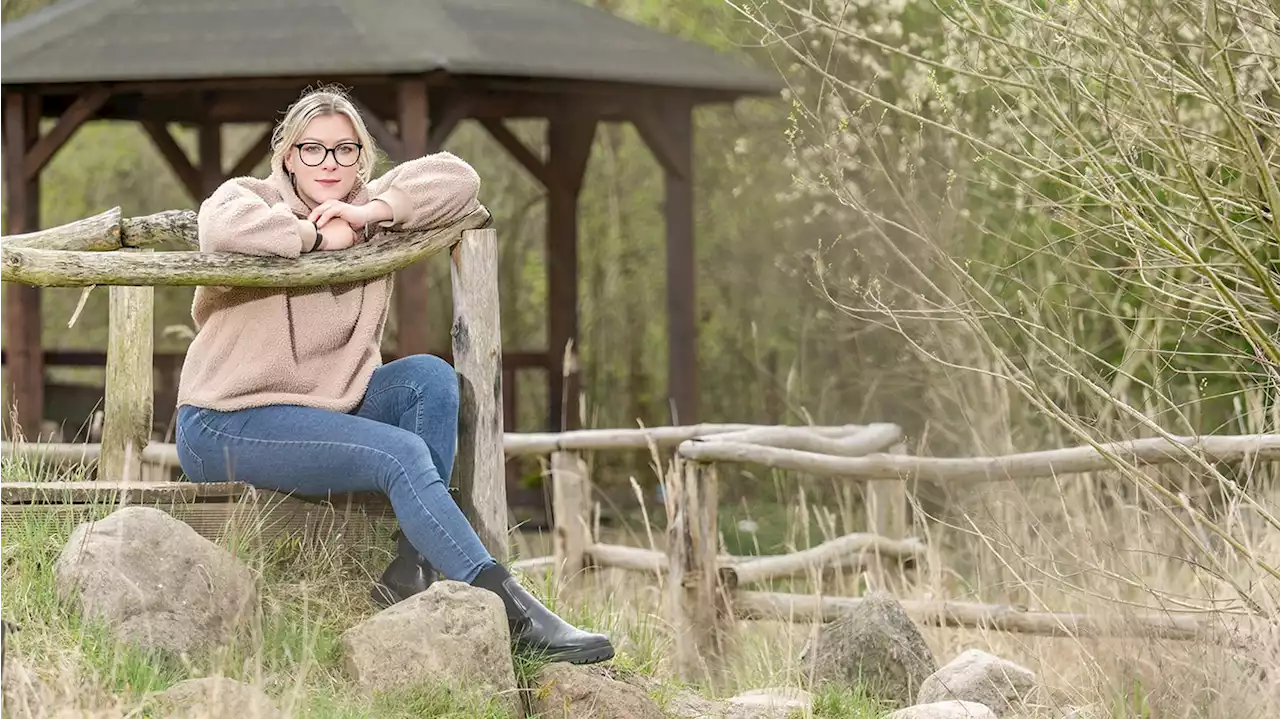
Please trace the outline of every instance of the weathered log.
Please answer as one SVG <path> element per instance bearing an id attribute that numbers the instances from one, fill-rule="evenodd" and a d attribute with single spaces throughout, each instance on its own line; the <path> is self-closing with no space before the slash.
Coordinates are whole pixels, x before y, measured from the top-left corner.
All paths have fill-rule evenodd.
<path id="1" fill-rule="evenodd" d="M 532 573 L 544 570 L 548 568 L 553 568 L 556 564 L 556 557 L 552 556 L 543 556 L 519 560 L 512 563 L 511 566 L 512 571 Z"/>
<path id="2" fill-rule="evenodd" d="M 627 429 L 586 429 L 561 432 L 507 434 L 505 448 L 508 456 L 533 455 L 545 455 L 557 451 L 595 451 L 647 449 L 651 443 L 660 448 L 672 447 L 694 438 L 761 427 L 748 424 L 709 424 Z M 808 429 L 819 434 L 828 433 L 847 434 L 846 428 L 829 428 L 817 427 Z"/>
<path id="3" fill-rule="evenodd" d="M 718 432 L 723 428 L 740 429 L 753 425 L 724 425 L 705 424 L 680 427 L 659 427 L 651 429 L 593 430 L 578 430 L 561 433 L 504 433 L 503 448 L 506 457 L 552 454 L 556 451 L 601 451 L 643 449 L 648 446 L 647 440 L 652 439 L 659 448 L 673 447 L 693 436 L 704 436 Z M 41 444 L 33 443 L 3 443 L 4 451 L 33 460 L 91 461 L 97 458 L 100 446 L 92 443 Z M 176 465 L 176 447 L 171 443 L 152 443 L 144 454 L 144 462 L 163 462 Z M 831 433 L 836 436 L 847 431 L 841 427 L 816 427 L 814 431 Z"/>
<path id="4" fill-rule="evenodd" d="M 668 556 L 661 551 L 644 548 L 610 544 L 593 543 L 586 548 L 585 553 L 593 565 L 600 567 L 607 567 L 660 574 L 668 569 Z"/>
<path id="5" fill-rule="evenodd" d="M 133 285 L 295 287 L 346 283 L 384 276 L 456 244 L 462 232 L 486 226 L 490 220 L 488 210 L 481 208 L 450 226 L 421 231 L 377 233 L 370 241 L 342 251 L 309 253 L 296 259 L 194 251 L 157 252 L 140 255 L 115 252 L 74 252 L 5 245 L 2 268 L 4 281 L 51 287 L 69 287 L 95 285 Z M 151 240 L 177 240 L 162 234 L 159 219 L 147 231 Z"/>
<path id="6" fill-rule="evenodd" d="M 749 557 L 720 568 L 721 580 L 728 589 L 749 585 L 780 577 L 791 577 L 815 569 L 848 567 L 861 565 L 870 556 L 878 556 L 903 561 L 918 561 L 926 555 L 927 547 L 918 540 L 897 540 L 866 533 L 855 533 L 836 538 L 807 549 L 786 554 L 754 558 Z"/>
<path id="7" fill-rule="evenodd" d="M 19 248 L 26 248 L 61 251 L 103 251 L 121 249 L 121 211 L 118 206 L 99 214 L 55 227 L 3 237 L 3 245 L 6 252 Z"/>
<path id="8" fill-rule="evenodd" d="M 906 535 L 909 517 L 906 482 L 891 480 L 871 480 L 866 483 L 865 488 L 867 527 L 869 532 L 893 539 L 900 539 Z M 889 448 L 888 454 L 906 455 L 905 443 L 898 443 Z"/>
<path id="9" fill-rule="evenodd" d="M 899 604 L 914 621 L 930 626 L 970 628 L 1063 637 L 1108 636 L 1152 636 L 1173 639 L 1193 639 L 1204 636 L 1210 631 L 1202 615 L 1166 613 L 1154 610 L 1134 611 L 1118 611 L 1110 617 L 1071 613 L 1035 612 L 1008 605 L 902 599 Z M 743 619 L 806 620 L 831 621 L 850 611 L 863 602 L 863 598 L 804 595 L 768 592 L 739 591 L 734 594 L 733 607 L 736 616 Z"/>
<path id="10" fill-rule="evenodd" d="M 857 458 L 836 457 L 814 453 L 716 441 L 686 441 L 679 446 L 679 455 L 692 461 L 755 464 L 818 475 L 860 480 L 872 479 L 927 480 L 946 482 L 975 481 L 1008 481 L 1114 469 L 1113 455 L 1121 462 L 1144 464 L 1173 463 L 1197 457 L 1209 462 L 1280 459 L 1280 433 L 1230 436 L 1178 437 L 1173 444 L 1160 437 L 1101 444 L 1101 452 L 1090 446 L 990 457 L 946 458 L 880 454 Z"/>
<path id="11" fill-rule="evenodd" d="M 98 480 L 137 480 L 141 477 L 142 453 L 150 440 L 153 417 L 153 357 L 154 287 L 110 287 L 109 292 L 109 319 L 102 454 L 97 469 Z M 130 254 L 151 251 L 121 250 Z"/>
<path id="12" fill-rule="evenodd" d="M 120 241 L 122 246 L 140 248 L 170 245 L 188 247 L 192 249 L 199 249 L 197 214 L 190 210 L 169 210 L 144 216 L 125 218 L 122 223 L 122 231 Z"/>
<path id="13" fill-rule="evenodd" d="M 868 426 L 849 426 L 850 434 L 840 437 L 824 436 L 807 427 L 764 427 L 713 435 L 706 441 L 730 442 L 804 451 L 830 455 L 855 457 L 881 451 L 902 439 L 902 429 L 895 424 L 876 423 Z"/>
<path id="14" fill-rule="evenodd" d="M 709 677 L 722 660 L 728 613 L 728 598 L 719 581 L 717 508 L 718 496 L 715 466 L 683 461 L 675 464 L 670 472 L 667 486 L 669 513 L 668 540 L 668 602 L 675 641 L 676 674 L 683 681 L 703 680 Z"/>
<path id="15" fill-rule="evenodd" d="M 553 541 L 559 577 L 561 581 L 574 577 L 583 570 L 585 563 L 585 551 L 591 540 L 589 524 L 591 490 L 586 462 L 574 453 L 559 451 L 551 454 L 551 471 L 554 530 Z"/>
<path id="16" fill-rule="evenodd" d="M 454 363 L 460 383 L 459 438 L 455 464 L 462 509 L 471 521 L 486 548 L 501 562 L 509 555 L 507 528 L 507 506 L 504 468 L 500 312 L 498 288 L 498 252 L 496 230 L 467 230 L 452 251 L 451 271 L 454 317 L 451 334 Z"/>

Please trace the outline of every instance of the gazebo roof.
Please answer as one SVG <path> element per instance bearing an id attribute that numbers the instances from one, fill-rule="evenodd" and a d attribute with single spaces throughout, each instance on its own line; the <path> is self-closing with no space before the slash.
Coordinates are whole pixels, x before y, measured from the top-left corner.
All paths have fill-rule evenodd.
<path id="1" fill-rule="evenodd" d="M 778 77 L 713 49 L 644 27 L 570 0 L 300 0 L 64 0 L 4 25 L 1 46 L 5 85 L 250 78 L 311 78 L 328 75 L 403 75 L 431 73 L 606 82 L 746 94 L 774 94 L 782 87 Z"/>

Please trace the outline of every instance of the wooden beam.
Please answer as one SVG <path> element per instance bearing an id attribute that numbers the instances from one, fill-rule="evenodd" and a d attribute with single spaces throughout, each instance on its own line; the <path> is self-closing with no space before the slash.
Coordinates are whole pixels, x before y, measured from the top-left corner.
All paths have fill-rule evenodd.
<path id="1" fill-rule="evenodd" d="M 44 406 L 44 375 L 42 344 L 41 289 L 37 287 L 13 283 L 6 288 L 3 308 L 6 351 L 9 360 L 6 375 L 6 393 L 8 407 L 0 421 L 9 436 L 33 438 L 40 433 Z M 25 159 L 38 134 L 39 95 L 5 92 L 3 120 L 5 163 L 9 176 L 4 188 L 7 196 L 6 230 L 9 235 L 38 230 L 40 205 L 38 173 L 30 179 L 25 174 Z M 12 251 L 6 246 L 6 254 Z"/>
<path id="2" fill-rule="evenodd" d="M 198 202 L 202 199 L 203 178 L 201 172 L 194 167 L 186 154 L 174 139 L 164 123 L 151 120 L 144 120 L 140 123 L 154 145 L 167 162 L 192 199 Z"/>
<path id="3" fill-rule="evenodd" d="M 572 430 L 581 427 L 578 405 L 580 392 L 578 333 L 578 197 L 595 134 L 596 118 L 580 113 L 561 112 L 547 124 L 549 155 L 547 166 L 549 176 L 546 244 L 548 295 L 549 380 L 548 387 L 549 430 Z"/>
<path id="4" fill-rule="evenodd" d="M 699 419 L 698 398 L 696 264 L 694 232 L 692 169 L 692 108 L 688 106 L 671 106 L 664 109 L 666 134 L 671 146 L 673 169 L 664 171 L 665 182 L 668 348 L 668 396 L 672 406 L 672 424 L 696 423 Z"/>
<path id="5" fill-rule="evenodd" d="M 397 351 L 403 356 L 428 353 L 430 349 L 430 328 L 426 318 L 429 295 L 427 267 L 424 263 L 415 263 L 399 271 L 396 276 L 393 296 L 397 321 Z M 420 79 L 402 81 L 398 87 L 399 126 L 401 148 L 404 160 L 425 156 L 428 151 L 429 106 L 426 82 Z"/>
<path id="6" fill-rule="evenodd" d="M 82 93 L 62 114 L 53 128 L 30 147 L 22 161 L 24 180 L 35 180 L 46 165 L 84 123 L 91 119 L 112 95 L 111 90 L 104 87 L 97 87 Z"/>
<path id="7" fill-rule="evenodd" d="M 201 180 L 201 195 L 195 199 L 199 201 L 211 195 L 225 180 L 225 176 L 222 164 L 222 141 L 221 124 L 215 121 L 208 121 L 200 124 L 198 132 L 199 160 L 199 172 Z"/>
<path id="8" fill-rule="evenodd" d="M 430 108 L 430 126 L 428 136 L 428 151 L 437 152 L 442 148 L 461 120 L 469 116 L 473 107 L 472 98 L 463 96 L 443 102 L 433 101 Z"/>
<path id="9" fill-rule="evenodd" d="M 237 177 L 249 175 L 258 164 L 270 153 L 273 136 L 273 128 L 268 126 L 256 142 L 248 148 L 227 174 L 227 177 Z"/>
<path id="10" fill-rule="evenodd" d="M 479 121 L 493 139 L 499 143 L 508 153 L 515 160 L 529 172 L 531 176 L 545 188 L 550 187 L 554 181 L 546 163 L 524 144 L 501 120 L 485 118 Z"/>
<path id="11" fill-rule="evenodd" d="M 361 114 L 371 134 L 384 152 L 395 162 L 399 163 L 407 159 L 403 145 L 399 137 L 389 128 L 376 111 L 359 98 L 353 95 L 352 100 Z"/>
<path id="12" fill-rule="evenodd" d="M 686 179 L 690 168 L 683 161 L 678 137 L 673 138 L 662 114 L 648 107 L 635 110 L 631 115 L 632 123 L 636 128 L 638 133 L 649 148 L 651 153 L 666 173 L 677 178 Z"/>

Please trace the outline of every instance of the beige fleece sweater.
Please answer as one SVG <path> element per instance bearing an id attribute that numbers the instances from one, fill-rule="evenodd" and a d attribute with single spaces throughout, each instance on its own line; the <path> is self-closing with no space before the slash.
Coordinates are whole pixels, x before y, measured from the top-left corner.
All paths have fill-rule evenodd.
<path id="1" fill-rule="evenodd" d="M 331 286 L 274 289 L 200 286 L 196 290 L 191 313 L 197 333 L 186 354 L 179 386 L 178 406 L 191 405 L 225 411 L 275 404 L 303 405 L 343 412 L 352 411 L 362 399 L 373 371 L 381 364 L 380 343 L 388 312 L 393 279 L 389 276 Z M 228 180 L 203 202 L 198 213 L 198 237 L 201 251 L 297 258 L 314 244 L 315 230 L 299 220 L 306 218 L 310 210 L 295 193 L 285 171 L 277 163 L 268 179 L 241 177 Z M 459 219 L 478 207 L 479 176 L 470 165 L 450 153 L 440 152 L 402 163 L 364 186 L 359 182 L 345 201 L 356 206 L 379 198 L 389 204 L 393 217 L 381 226 L 403 230 L 436 227 Z"/>

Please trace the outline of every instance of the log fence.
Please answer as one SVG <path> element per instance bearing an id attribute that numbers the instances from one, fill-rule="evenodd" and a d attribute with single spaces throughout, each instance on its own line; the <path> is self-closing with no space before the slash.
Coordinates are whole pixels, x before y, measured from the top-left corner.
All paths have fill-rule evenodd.
<path id="1" fill-rule="evenodd" d="M 96 463 L 98 480 L 87 482 L 0 482 L 5 521 L 23 512 L 45 512 L 94 501 L 165 503 L 199 530 L 216 534 L 235 514 L 238 501 L 264 494 L 239 482 L 201 483 L 141 480 L 143 466 L 177 467 L 176 447 L 150 441 L 152 285 L 305 286 L 380 276 L 444 249 L 451 251 L 454 294 L 453 356 L 462 389 L 459 449 L 455 478 L 462 506 L 495 557 L 510 559 L 503 462 L 511 456 L 539 456 L 547 462 L 553 491 L 553 556 L 516 559 L 515 566 L 525 572 L 549 571 L 565 582 L 590 569 L 610 567 L 646 573 L 663 585 L 680 675 L 694 680 L 714 665 L 735 620 L 763 618 L 830 619 L 863 601 L 858 598 L 788 594 L 751 589 L 772 580 L 891 561 L 909 568 L 929 560 L 928 546 L 907 534 L 907 485 L 915 479 L 949 483 L 1020 480 L 1106 470 L 1121 462 L 1139 463 L 1273 461 L 1280 458 L 1280 435 L 1165 437 L 993 457 L 943 458 L 908 455 L 901 428 L 888 423 L 811 427 L 717 424 L 627 429 L 587 429 L 555 433 L 504 433 L 496 239 L 483 210 L 452 226 L 424 232 L 380 234 L 367 244 L 338 253 L 281 261 L 186 251 L 147 251 L 169 243 L 195 247 L 195 217 L 181 212 L 122 220 L 117 210 L 70 225 L 4 239 L 3 280 L 52 286 L 112 285 L 105 426 L 100 444 L 4 443 L 3 454 L 39 462 Z M 721 552 L 717 513 L 723 469 L 741 463 L 867 484 L 867 532 L 852 533 L 794 552 L 771 556 L 730 557 Z M 592 528 L 593 490 L 586 453 L 647 449 L 664 461 L 665 548 L 661 549 L 600 543 Z M 922 623 L 1068 636 L 1142 631 L 1173 638 L 1197 637 L 1204 629 L 1201 616 L 1152 611 L 1132 614 L 1119 626 L 1086 616 L 964 602 L 903 600 L 905 610 Z M 328 509 L 391 517 L 375 498 L 329 497 Z M 272 498 L 289 518 L 301 511 L 291 498 Z"/>

